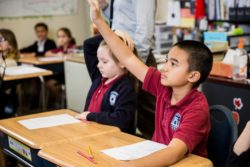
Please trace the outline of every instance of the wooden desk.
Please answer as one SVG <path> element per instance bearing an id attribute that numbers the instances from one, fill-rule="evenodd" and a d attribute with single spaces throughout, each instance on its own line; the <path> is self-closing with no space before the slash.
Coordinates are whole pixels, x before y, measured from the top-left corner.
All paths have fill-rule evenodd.
<path id="1" fill-rule="evenodd" d="M 188 155 L 183 159 L 175 164 L 168 167 L 213 167 L 213 165 L 211 161 L 210 160 L 203 157 L 198 156 L 193 154 L 190 154 Z"/>
<path id="2" fill-rule="evenodd" d="M 50 64 L 63 63 L 64 61 L 64 59 L 63 58 L 59 60 L 43 61 L 39 60 L 39 58 L 37 57 L 29 57 L 27 58 L 22 58 L 18 60 L 18 62 L 23 63 L 37 65 L 45 65 Z"/>
<path id="3" fill-rule="evenodd" d="M 19 59 L 18 62 L 24 64 L 28 64 L 33 65 L 37 67 L 52 71 L 54 73 L 52 74 L 59 77 L 55 77 L 58 79 L 60 84 L 64 84 L 64 57 L 59 57 L 54 56 L 56 57 L 28 57 Z M 43 106 L 47 106 L 45 98 L 45 96 L 43 96 L 44 98 L 43 102 Z M 47 108 L 43 107 L 43 111 L 46 111 L 46 109 Z M 62 104 L 63 106 L 60 108 L 65 108 L 64 105 Z M 42 83 L 43 82 L 45 81 L 40 79 Z M 46 61 L 40 59 L 47 59 Z M 64 100 L 66 99 L 62 99 L 62 102 L 64 102 Z M 63 96 L 61 97 L 63 98 Z"/>
<path id="4" fill-rule="evenodd" d="M 34 73 L 30 74 L 14 75 L 13 76 L 7 75 L 4 76 L 4 81 L 20 80 L 23 79 L 33 78 L 41 76 L 48 76 L 53 74 L 53 72 L 48 70 L 47 70 L 43 72 Z"/>
<path id="5" fill-rule="evenodd" d="M 45 146 L 49 146 L 55 144 L 63 143 L 75 140 L 98 135 L 103 134 L 110 132 L 115 132 L 120 130 L 116 127 L 98 124 L 94 122 L 86 123 L 83 122 L 72 124 L 63 125 L 45 128 L 30 130 L 26 128 L 17 122 L 20 120 L 48 116 L 62 114 L 76 115 L 77 113 L 70 110 L 63 109 L 65 110 L 59 110 L 24 116 L 2 120 L 0 120 L 0 130 L 3 134 L 0 137 L 3 142 L 4 151 L 20 160 L 25 162 L 22 163 L 37 166 L 41 166 L 41 161 L 38 159 L 37 154 L 38 151 Z M 13 139 L 18 142 L 20 142 L 19 146 L 27 149 L 25 150 L 30 150 L 31 158 L 28 158 L 20 154 L 14 150 L 10 148 L 9 143 Z"/>
<path id="6" fill-rule="evenodd" d="M 108 167 L 113 166 L 124 163 L 123 161 L 116 160 L 110 157 L 105 154 L 100 152 L 101 150 L 116 147 L 132 144 L 138 142 L 143 141 L 144 139 L 134 136 L 121 132 L 113 132 L 105 134 L 73 141 L 68 143 L 64 145 L 60 144 L 46 147 L 39 151 L 38 155 L 53 164 L 61 166 L 71 166 L 78 167 L 83 166 L 88 167 L 86 166 L 93 167 Z M 210 160 L 194 155 L 189 155 L 176 164 L 171 167 L 186 167 L 190 166 L 199 167 L 212 167 L 212 164 Z M 81 151 L 84 153 L 88 154 L 87 147 L 91 146 L 97 164 L 94 164 L 81 156 L 77 154 L 77 151 Z"/>
<path id="7" fill-rule="evenodd" d="M 56 74 L 64 72 L 65 80 L 67 104 L 67 108 L 71 109 L 75 111 L 82 112 L 85 104 L 84 103 L 86 100 L 88 91 L 91 85 L 91 81 L 84 61 L 84 57 L 82 56 L 67 55 L 63 59 L 56 61 L 40 61 L 39 58 L 35 57 L 25 58 L 19 59 L 19 62 L 24 63 L 32 64 L 41 68 L 52 70 Z"/>
<path id="8" fill-rule="evenodd" d="M 83 56 L 67 56 L 66 59 L 66 61 L 76 62 L 79 63 L 83 63 L 81 64 L 85 63 L 84 58 Z"/>
<path id="9" fill-rule="evenodd" d="M 11 81 L 20 80 L 26 79 L 39 77 L 39 78 L 41 82 L 41 86 L 42 106 L 43 111 L 45 111 L 46 107 L 45 100 L 46 102 L 45 95 L 45 89 L 44 78 L 42 77 L 47 76 L 54 74 L 53 73 L 53 72 L 49 70 L 44 70 L 46 71 L 33 73 L 28 74 L 16 75 L 11 75 L 11 76 L 6 74 L 4 77 L 4 81 L 7 82 Z M 23 95 L 19 94 L 19 99 L 21 102 L 21 96 Z M 22 91 L 20 90 L 19 92 L 21 93 Z M 22 109 L 22 106 L 19 107 Z M 22 104 L 22 102 L 19 103 Z"/>

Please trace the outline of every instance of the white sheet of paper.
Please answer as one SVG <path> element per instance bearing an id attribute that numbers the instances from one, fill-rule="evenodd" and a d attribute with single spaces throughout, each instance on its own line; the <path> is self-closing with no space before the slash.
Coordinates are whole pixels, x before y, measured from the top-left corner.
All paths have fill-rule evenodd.
<path id="1" fill-rule="evenodd" d="M 63 57 L 61 56 L 53 56 L 49 57 L 42 57 L 38 58 L 38 60 L 44 62 L 55 61 L 59 61 L 63 60 Z"/>
<path id="2" fill-rule="evenodd" d="M 147 140 L 145 141 L 144 141 L 129 145 L 125 146 L 108 149 L 103 150 L 100 152 L 102 152 L 109 156 L 118 160 L 132 160 L 140 158 L 150 154 L 154 152 L 158 151 L 167 147 L 166 145 L 155 142 L 153 141 Z"/>
<path id="3" fill-rule="evenodd" d="M 5 73 L 6 75 L 13 76 L 20 75 L 29 74 L 43 72 L 47 70 L 41 68 L 30 66 L 13 66 L 11 67 L 7 67 Z"/>
<path id="4" fill-rule="evenodd" d="M 69 124 L 77 123 L 81 122 L 81 121 L 68 114 L 60 114 L 58 115 L 49 116 L 43 117 L 35 118 L 23 120 L 17 121 L 21 124 L 28 129 L 32 130 L 33 129 L 43 128 L 55 126 Z"/>

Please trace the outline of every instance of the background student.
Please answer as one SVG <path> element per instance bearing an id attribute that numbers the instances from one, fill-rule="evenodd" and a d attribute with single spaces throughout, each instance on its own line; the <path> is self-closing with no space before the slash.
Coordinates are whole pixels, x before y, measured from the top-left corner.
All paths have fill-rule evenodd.
<path id="1" fill-rule="evenodd" d="M 7 29 L 0 29 L 0 36 L 1 40 L 0 45 L 0 64 L 1 68 L 0 69 L 2 74 L 4 68 L 17 65 L 17 60 L 19 56 L 18 51 L 18 47 L 16 38 L 14 34 L 11 30 Z M 0 85 L 0 119 L 9 117 L 13 116 L 16 112 L 17 108 L 17 102 L 16 85 L 16 81 L 4 82 L 1 80 L 4 78 L 1 78 Z M 5 65 L 4 60 L 4 58 L 6 63 Z"/>
<path id="2" fill-rule="evenodd" d="M 248 121 L 244 129 L 241 134 L 232 148 L 231 154 L 229 158 L 227 166 L 230 167 L 249 167 L 250 165 L 250 121 Z"/>
<path id="3" fill-rule="evenodd" d="M 62 98 L 61 99 L 62 94 L 62 91 L 60 85 L 65 83 L 64 73 L 63 69 L 59 68 L 57 69 L 56 67 L 56 71 L 55 71 L 53 76 L 49 77 L 46 77 L 46 86 L 50 92 L 49 99 L 48 107 L 51 109 L 56 109 L 61 107 L 60 105 Z M 66 54 L 69 53 L 70 50 L 76 48 L 75 41 L 75 40 L 72 36 L 71 32 L 68 28 L 64 27 L 61 28 L 57 30 L 57 38 L 59 47 L 48 51 L 45 54 L 45 56 L 61 56 Z"/>
<path id="4" fill-rule="evenodd" d="M 124 164 L 124 166 L 141 166 L 145 167 L 150 166 L 167 166 L 175 163 L 184 157 L 185 154 L 192 153 L 206 157 L 207 155 L 206 146 L 210 129 L 209 108 L 206 98 L 203 94 L 197 90 L 198 85 L 207 78 L 212 66 L 212 52 L 203 44 L 196 41 L 185 41 L 175 44 L 166 58 L 166 62 L 161 71 L 158 71 L 152 67 L 148 67 L 137 58 L 128 48 L 114 33 L 106 24 L 101 17 L 99 7 L 95 0 L 88 0 L 91 7 L 91 17 L 96 26 L 113 53 L 124 66 L 141 81 L 143 82 L 143 88 L 156 96 L 155 131 L 152 139 L 157 142 L 167 144 L 169 147 L 144 157 Z"/>
<path id="5" fill-rule="evenodd" d="M 76 118 L 81 119 L 86 119 L 90 121 L 94 121 L 100 123 L 119 127 L 122 131 L 130 133 L 134 133 L 134 118 L 136 110 L 136 94 L 133 88 L 133 83 L 131 78 L 129 77 L 128 72 L 124 66 L 116 59 L 111 51 L 107 45 L 105 41 L 102 41 L 99 46 L 91 39 L 87 39 L 84 43 L 84 52 L 85 60 L 90 77 L 92 81 L 92 84 L 87 97 L 86 102 L 83 113 L 79 114 Z M 134 45 L 132 41 L 128 36 L 124 36 L 122 32 L 119 33 L 124 43 L 128 44 L 131 51 L 135 50 Z M 100 40 L 103 37 L 99 36 Z M 97 55 L 95 54 L 97 49 Z"/>
<path id="6" fill-rule="evenodd" d="M 22 49 L 20 51 L 22 57 L 33 56 L 44 56 L 46 51 L 57 48 L 55 42 L 51 39 L 48 38 L 48 26 L 44 23 L 37 23 L 34 27 L 35 32 L 37 37 L 37 42 L 36 40 L 33 44 Z"/>
<path id="7" fill-rule="evenodd" d="M 0 70 L 2 70 L 4 66 L 8 67 L 17 65 L 17 60 L 19 57 L 18 46 L 17 41 L 15 35 L 11 30 L 7 29 L 0 29 Z M 0 119 L 8 118 L 14 116 L 16 112 L 17 108 L 17 102 L 16 85 L 16 81 L 12 81 L 7 83 L 7 84 L 0 81 Z M 7 159 L 7 166 L 17 166 L 17 161 L 13 158 L 4 154 L 1 148 L 0 149 L 0 160 Z M 5 58 L 6 64 L 4 64 L 3 59 L 4 58 Z M 0 161 L 0 167 L 2 163 Z"/>
<path id="8" fill-rule="evenodd" d="M 70 49 L 74 49 L 76 46 L 75 40 L 72 36 L 71 32 L 68 28 L 64 27 L 60 28 L 57 32 L 57 38 L 59 47 L 48 51 L 45 54 L 45 56 L 51 56 L 67 54 L 70 50 Z"/>

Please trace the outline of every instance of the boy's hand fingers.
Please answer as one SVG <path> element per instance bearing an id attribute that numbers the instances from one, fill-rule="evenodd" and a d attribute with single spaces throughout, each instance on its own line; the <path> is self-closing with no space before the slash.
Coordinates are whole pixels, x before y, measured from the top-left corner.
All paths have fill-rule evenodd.
<path id="1" fill-rule="evenodd" d="M 96 0 L 88 0 L 88 2 L 90 6 L 90 17 L 92 21 L 93 21 L 98 18 L 99 18 L 100 14 L 99 4 L 98 3 Z"/>

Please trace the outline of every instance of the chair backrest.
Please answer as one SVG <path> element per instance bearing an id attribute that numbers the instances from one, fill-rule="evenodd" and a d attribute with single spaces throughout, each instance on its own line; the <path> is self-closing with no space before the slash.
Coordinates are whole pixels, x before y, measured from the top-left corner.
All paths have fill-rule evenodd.
<path id="1" fill-rule="evenodd" d="M 227 158 L 228 158 L 229 152 L 232 145 L 236 140 L 238 136 L 238 132 L 237 125 L 233 117 L 232 111 L 226 107 L 222 105 L 214 105 L 210 107 L 210 109 L 211 131 L 209 136 L 208 143 L 208 157 L 213 163 L 215 167 L 225 166 Z"/>

